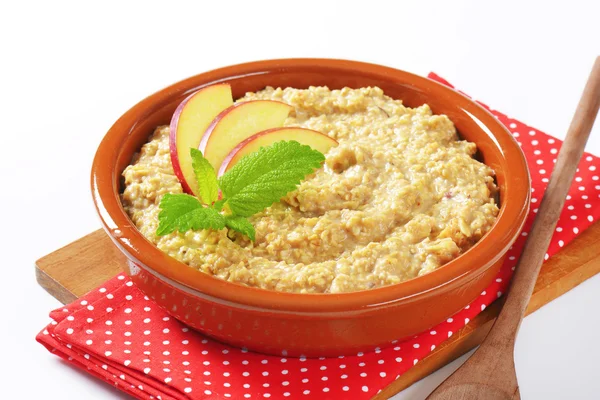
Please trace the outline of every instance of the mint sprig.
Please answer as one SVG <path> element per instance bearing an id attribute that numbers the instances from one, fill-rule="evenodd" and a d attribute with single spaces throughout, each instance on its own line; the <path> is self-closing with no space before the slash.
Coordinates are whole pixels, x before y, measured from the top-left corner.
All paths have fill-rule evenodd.
<path id="1" fill-rule="evenodd" d="M 326 157 L 318 151 L 294 141 L 280 141 L 244 157 L 218 180 L 213 167 L 203 156 L 199 150 L 192 148 L 190 151 L 200 199 L 188 194 L 165 194 L 160 202 L 159 223 L 156 234 L 162 236 L 177 231 L 182 233 L 189 230 L 212 229 L 219 230 L 226 227 L 247 236 L 254 242 L 256 230 L 247 218 L 267 208 L 295 189 L 304 178 L 318 169 Z M 223 198 L 218 199 L 219 187 Z"/>

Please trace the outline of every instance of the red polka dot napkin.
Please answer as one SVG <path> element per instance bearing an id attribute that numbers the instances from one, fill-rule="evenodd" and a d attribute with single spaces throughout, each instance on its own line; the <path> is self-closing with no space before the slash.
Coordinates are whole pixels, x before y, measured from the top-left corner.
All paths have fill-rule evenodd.
<path id="1" fill-rule="evenodd" d="M 53 353 L 139 399 L 193 399 L 216 398 L 251 399 L 274 398 L 369 399 L 429 354 L 433 349 L 460 329 L 504 292 L 549 178 L 561 141 L 490 109 L 493 114 L 509 128 L 524 150 L 531 172 L 533 183 L 532 209 L 522 235 L 510 251 L 506 262 L 496 279 L 475 301 L 452 317 L 432 329 L 403 342 L 394 341 L 387 347 L 368 353 L 345 357 L 312 359 L 266 356 L 227 346 L 207 338 L 173 319 L 144 295 L 124 276 L 120 275 L 72 304 L 51 313 L 52 322 L 37 336 L 37 340 Z M 600 217 L 600 159 L 589 154 L 584 154 L 547 255 L 548 258 Z M 436 74 L 430 74 L 430 78 L 450 85 Z"/>

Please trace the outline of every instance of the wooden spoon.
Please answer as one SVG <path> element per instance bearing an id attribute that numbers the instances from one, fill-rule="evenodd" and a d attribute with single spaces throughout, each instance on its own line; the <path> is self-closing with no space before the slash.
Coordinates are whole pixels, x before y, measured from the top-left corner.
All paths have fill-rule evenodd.
<path id="1" fill-rule="evenodd" d="M 456 371 L 441 384 L 427 399 L 432 400 L 450 399 L 455 400 L 493 400 L 520 399 L 520 395 L 514 365 L 514 347 L 516 336 L 530 298 L 545 255 L 592 127 L 600 106 L 600 57 L 597 57 L 560 152 L 552 175 L 518 264 L 504 305 L 493 327 L 484 341 L 472 356 Z"/>

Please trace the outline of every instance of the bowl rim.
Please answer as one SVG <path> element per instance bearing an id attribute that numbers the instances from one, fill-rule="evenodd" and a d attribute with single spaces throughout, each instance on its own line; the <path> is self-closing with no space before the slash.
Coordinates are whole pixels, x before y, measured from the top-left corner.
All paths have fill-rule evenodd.
<path id="1" fill-rule="evenodd" d="M 357 61 L 314 58 L 292 58 L 257 61 L 227 66 L 199 74 L 175 83 L 143 99 L 119 118 L 102 139 L 93 161 L 91 175 L 92 196 L 103 226 L 113 241 L 130 260 L 184 287 L 194 295 L 233 305 L 264 310 L 319 313 L 366 310 L 403 302 L 410 302 L 437 289 L 455 284 L 457 280 L 470 274 L 474 277 L 483 271 L 481 265 L 491 266 L 505 254 L 519 235 L 528 215 L 531 181 L 525 157 L 520 147 L 504 125 L 479 104 L 455 90 L 430 79 L 389 67 Z M 504 203 L 492 228 L 469 250 L 432 272 L 400 283 L 367 290 L 343 293 L 310 294 L 281 292 L 247 286 L 223 280 L 194 269 L 162 252 L 139 232 L 121 205 L 118 183 L 122 171 L 115 171 L 121 143 L 134 127 L 140 118 L 145 118 L 174 96 L 182 96 L 227 78 L 290 68 L 316 68 L 346 70 L 380 77 L 391 76 L 400 77 L 420 89 L 439 92 L 477 119 L 494 137 L 511 167 L 505 171 L 505 186 Z"/>

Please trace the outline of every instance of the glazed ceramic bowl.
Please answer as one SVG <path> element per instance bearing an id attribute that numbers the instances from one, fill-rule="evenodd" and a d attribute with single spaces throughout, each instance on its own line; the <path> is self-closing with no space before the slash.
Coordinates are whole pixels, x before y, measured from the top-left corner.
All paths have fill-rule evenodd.
<path id="1" fill-rule="evenodd" d="M 126 270 L 140 289 L 173 316 L 188 325 L 218 340 L 259 352 L 282 355 L 331 356 L 367 351 L 416 334 L 437 324 L 460 310 L 480 294 L 497 274 L 507 251 L 519 234 L 528 212 L 530 189 L 530 181 L 525 159 L 518 145 L 507 130 L 487 111 L 463 95 L 431 80 L 392 68 L 352 61 L 321 59 L 286 59 L 255 62 L 227 67 L 200 74 L 172 85 L 143 100 L 124 114 L 108 132 L 98 148 L 92 171 L 92 190 L 95 203 L 105 229 L 115 244 L 129 259 Z M 476 245 L 459 257 L 427 275 L 398 284 L 366 291 L 338 294 L 306 294 L 284 293 L 243 286 L 218 279 L 193 269 L 161 252 L 136 229 L 121 205 L 122 172 L 158 125 L 168 124 L 176 106 L 187 96 L 201 87 L 227 81 L 232 87 L 235 99 L 250 91 L 257 91 L 267 86 L 304 88 L 321 85 L 332 88 L 378 86 L 388 95 L 411 107 L 428 103 L 435 114 L 446 114 L 454 123 L 462 137 L 477 144 L 482 161 L 496 171 L 501 206 L 499 216 L 492 229 Z"/>

